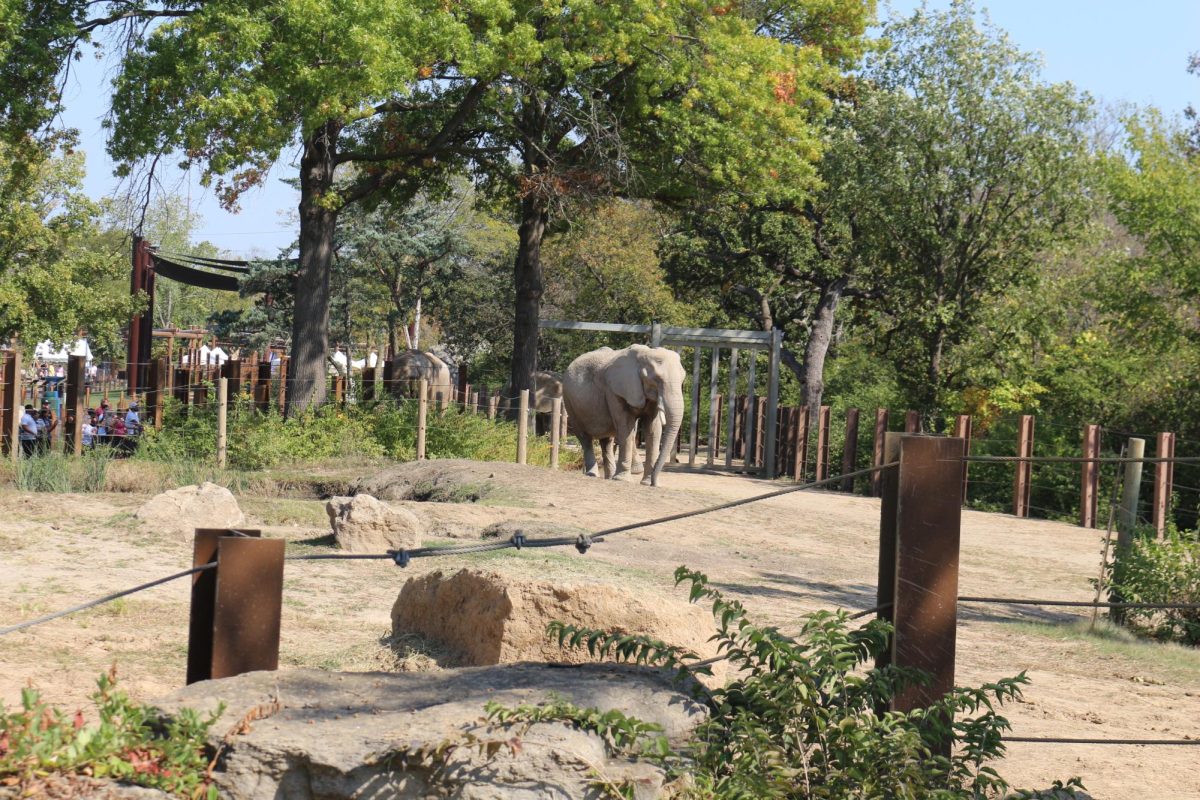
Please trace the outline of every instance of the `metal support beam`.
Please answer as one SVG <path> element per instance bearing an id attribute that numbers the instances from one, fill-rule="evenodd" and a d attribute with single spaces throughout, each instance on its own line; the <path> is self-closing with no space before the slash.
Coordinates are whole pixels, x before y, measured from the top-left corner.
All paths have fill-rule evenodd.
<path id="1" fill-rule="evenodd" d="M 956 417 L 954 432 L 954 437 L 964 439 L 964 452 L 965 456 L 970 456 L 972 434 L 973 430 L 972 419 L 969 415 L 960 415 Z M 962 470 L 962 504 L 966 505 L 968 501 L 969 473 L 969 462 L 964 462 Z"/>
<path id="2" fill-rule="evenodd" d="M 877 408 L 876 412 L 874 429 L 872 466 L 877 468 L 884 463 L 885 451 L 885 442 L 888 424 L 889 410 L 885 408 Z M 871 496 L 880 497 L 883 490 L 881 472 L 877 470 L 871 475 Z"/>
<path id="3" fill-rule="evenodd" d="M 845 475 L 855 471 L 857 462 L 858 442 L 858 432 L 860 413 L 858 408 L 852 407 L 847 410 L 844 445 L 843 446 L 842 473 Z M 854 489 L 854 478 L 850 477 L 842 479 L 841 488 L 843 492 L 852 493 Z"/>
<path id="4" fill-rule="evenodd" d="M 714 347 L 711 351 L 709 393 L 709 428 L 708 435 L 706 465 L 710 467 L 715 465 L 719 440 L 720 412 L 719 374 L 720 356 L 720 347 Z"/>
<path id="5" fill-rule="evenodd" d="M 691 375 L 692 382 L 690 395 L 691 403 L 691 414 L 689 430 L 689 446 L 688 467 L 695 467 L 698 444 L 700 405 L 700 387 L 701 347 L 697 346 L 693 348 L 693 361 Z"/>
<path id="6" fill-rule="evenodd" d="M 828 477 L 829 457 L 829 446 L 831 411 L 830 407 L 823 405 L 818 408 L 817 437 L 815 480 L 820 481 L 824 480 Z"/>
<path id="7" fill-rule="evenodd" d="M 764 443 L 764 469 L 767 480 L 777 478 L 776 453 L 776 442 L 778 434 L 778 412 L 779 368 L 782 343 L 782 331 L 776 328 L 771 330 L 771 346 L 769 351 L 767 400 L 765 412 L 766 416 Z"/>
<path id="8" fill-rule="evenodd" d="M 728 379 L 728 388 L 725 404 L 727 416 L 726 427 L 726 446 L 724 466 L 731 469 L 735 451 L 735 425 L 738 412 L 737 403 L 737 382 L 739 355 L 739 349 L 735 347 L 730 350 L 730 365 Z"/>

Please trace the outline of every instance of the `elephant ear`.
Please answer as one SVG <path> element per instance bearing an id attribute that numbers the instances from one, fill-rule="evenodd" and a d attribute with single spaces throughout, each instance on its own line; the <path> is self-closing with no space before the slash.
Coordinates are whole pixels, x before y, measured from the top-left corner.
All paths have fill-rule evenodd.
<path id="1" fill-rule="evenodd" d="M 605 382 L 608 388 L 623 400 L 630 408 L 639 409 L 645 406 L 647 400 L 643 385 L 642 366 L 635 353 L 627 350 L 618 354 L 605 369 Z"/>

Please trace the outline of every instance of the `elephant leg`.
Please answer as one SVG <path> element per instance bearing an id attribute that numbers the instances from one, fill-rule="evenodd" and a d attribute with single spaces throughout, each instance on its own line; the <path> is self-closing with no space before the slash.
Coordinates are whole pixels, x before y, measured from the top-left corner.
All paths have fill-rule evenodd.
<path id="1" fill-rule="evenodd" d="M 639 457 L 637 446 L 637 429 L 636 427 L 637 423 L 635 420 L 634 445 L 632 452 L 632 458 L 630 472 L 634 475 L 643 474 L 643 465 L 642 461 Z"/>
<path id="2" fill-rule="evenodd" d="M 653 467 L 657 462 L 658 449 L 661 442 L 662 418 L 657 413 L 649 423 L 642 419 L 642 424 L 646 426 L 646 433 L 645 438 L 646 446 L 645 463 L 649 468 L 645 469 L 641 484 L 646 485 L 652 485 Z"/>
<path id="3" fill-rule="evenodd" d="M 615 471 L 613 451 L 613 438 L 601 438 L 601 452 L 603 460 L 604 470 L 604 476 L 607 480 L 613 477 Z"/>
<path id="4" fill-rule="evenodd" d="M 597 464 L 594 450 L 592 437 L 586 434 L 580 433 L 577 437 L 581 445 L 584 461 L 584 474 L 590 477 L 597 477 Z M 604 448 L 603 440 L 601 442 L 602 454 L 606 462 L 609 460 Z"/>

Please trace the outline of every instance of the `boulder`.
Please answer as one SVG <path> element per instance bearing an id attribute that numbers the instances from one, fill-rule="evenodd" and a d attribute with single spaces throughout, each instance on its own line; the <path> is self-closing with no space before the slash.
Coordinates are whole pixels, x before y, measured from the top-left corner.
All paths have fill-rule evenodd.
<path id="1" fill-rule="evenodd" d="M 206 482 L 198 486 L 187 486 L 164 492 L 155 496 L 142 505 L 134 514 L 147 527 L 160 531 L 176 533 L 186 538 L 192 537 L 196 528 L 235 528 L 244 524 L 245 518 L 234 496 L 228 489 L 210 482 Z"/>
<path id="2" fill-rule="evenodd" d="M 335 497 L 327 502 L 326 508 L 337 544 L 340 548 L 351 552 L 380 553 L 393 549 L 413 549 L 421 546 L 422 525 L 413 513 L 403 508 L 394 508 L 370 495 L 360 494 L 351 497 Z"/>
<path id="3" fill-rule="evenodd" d="M 582 708 L 615 709 L 662 726 L 666 735 L 678 745 L 704 717 L 703 708 L 673 686 L 662 672 L 610 664 L 561 669 L 529 664 L 423 673 L 332 673 L 315 670 L 249 673 L 237 677 L 196 683 L 155 704 L 169 715 L 189 706 L 204 714 L 225 706 L 209 737 L 223 751 L 215 776 L 223 797 L 233 800 L 314 800 L 451 797 L 475 800 L 597 797 L 597 779 L 633 785 L 639 798 L 661 797 L 663 774 L 655 766 L 609 754 L 598 737 L 559 723 L 540 723 L 527 729 L 490 727 L 482 718 L 488 700 L 510 707 L 562 698 Z"/>
<path id="4" fill-rule="evenodd" d="M 474 569 L 464 569 L 449 576 L 437 571 L 407 580 L 392 608 L 392 634 L 417 633 L 443 645 L 469 666 L 529 661 L 560 663 L 584 663 L 596 660 L 584 650 L 565 650 L 546 636 L 547 624 L 556 621 L 625 634 L 642 634 L 688 649 L 706 658 L 717 655 L 715 644 L 709 641 L 715 629 L 709 609 L 652 592 L 632 592 L 622 587 L 600 583 L 557 583 L 517 578 Z"/>

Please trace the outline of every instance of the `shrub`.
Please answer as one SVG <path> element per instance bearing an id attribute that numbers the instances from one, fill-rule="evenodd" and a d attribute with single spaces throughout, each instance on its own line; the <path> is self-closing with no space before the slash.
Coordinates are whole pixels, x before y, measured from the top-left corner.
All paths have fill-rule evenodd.
<path id="1" fill-rule="evenodd" d="M 879 619 L 852 630 L 846 612 L 810 614 L 796 640 L 750 622 L 743 606 L 708 587 L 706 576 L 680 567 L 675 580 L 690 584 L 691 600 L 711 601 L 717 628 L 715 638 L 736 676 L 730 684 L 702 695 L 710 714 L 680 751 L 673 750 L 654 727 L 628 717 L 558 702 L 512 709 L 490 704 L 486 710 L 493 721 L 505 725 L 557 719 L 600 734 L 612 749 L 659 760 L 679 782 L 682 796 L 694 798 L 825 798 L 878 797 L 955 800 L 1008 796 L 1008 785 L 988 763 L 1004 754 L 1002 736 L 1010 725 L 994 708 L 1021 697 L 1024 674 L 975 689 L 958 688 L 928 708 L 906 713 L 876 711 L 903 688 L 928 679 L 922 673 L 895 667 L 872 669 L 869 664 L 888 644 L 892 627 Z M 615 654 L 619 659 L 673 668 L 679 676 L 706 670 L 694 654 L 643 636 L 621 635 L 554 623 L 550 631 L 563 647 L 586 648 L 595 655 Z M 1081 788 L 1077 780 L 1056 784 L 1050 793 L 1024 792 L 1023 797 L 1047 797 Z"/>
<path id="2" fill-rule="evenodd" d="M 1162 540 L 1146 535 L 1136 536 L 1129 547 L 1119 549 L 1110 571 L 1111 589 L 1114 599 L 1135 603 L 1200 604 L 1200 532 L 1180 532 L 1172 528 Z M 1119 614 L 1130 628 L 1158 639 L 1180 642 L 1192 646 L 1200 646 L 1200 608 L 1163 610 L 1128 608 Z"/>
<path id="3" fill-rule="evenodd" d="M 108 448 L 87 449 L 78 461 L 57 451 L 42 453 L 18 461 L 15 467 L 15 481 L 17 488 L 23 491 L 63 493 L 70 492 L 97 492 L 105 490 L 109 465 L 112 459 L 112 453 Z"/>
<path id="4" fill-rule="evenodd" d="M 221 711 L 203 719 L 194 711 L 186 709 L 163 725 L 154 708 L 134 703 L 116 687 L 115 669 L 100 677 L 92 698 L 98 710 L 99 722 L 88 726 L 80 710 L 70 717 L 44 703 L 35 689 L 23 689 L 20 709 L 7 713 L 0 707 L 0 784 L 16 784 L 24 789 L 34 779 L 51 773 L 78 774 L 111 778 L 160 789 L 184 798 L 217 798 L 217 789 L 208 781 L 207 733 Z"/>

